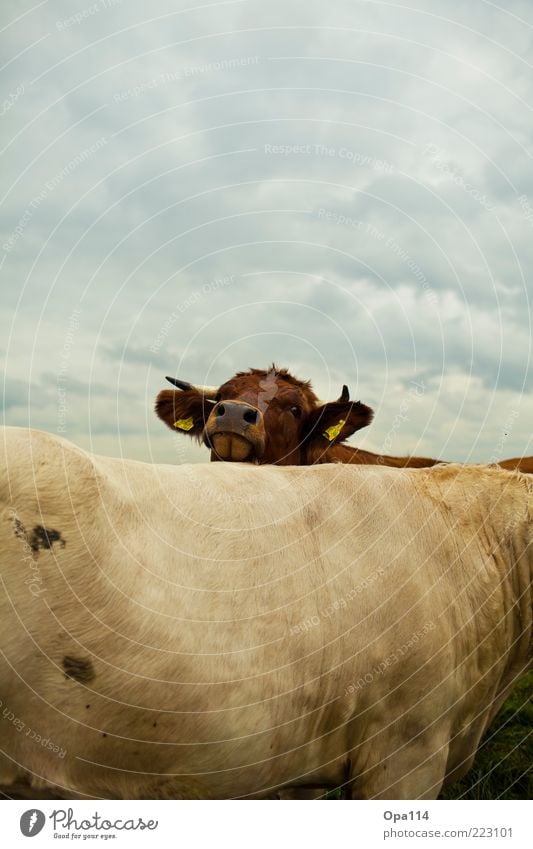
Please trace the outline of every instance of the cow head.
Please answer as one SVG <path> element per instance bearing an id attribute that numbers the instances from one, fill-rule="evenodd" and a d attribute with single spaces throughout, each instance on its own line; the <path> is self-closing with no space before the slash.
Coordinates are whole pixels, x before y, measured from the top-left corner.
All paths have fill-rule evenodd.
<path id="1" fill-rule="evenodd" d="M 219 387 L 201 387 L 171 378 L 167 378 L 178 390 L 164 390 L 157 396 L 155 409 L 158 416 L 173 430 L 181 431 L 210 447 L 212 460 L 253 462 L 261 464 L 294 465 L 306 465 L 321 452 L 346 439 L 356 431 L 369 424 L 373 416 L 372 410 L 359 402 L 350 402 L 348 388 L 344 386 L 338 401 L 321 402 L 315 394 L 309 381 L 298 380 L 285 369 L 278 369 L 273 366 L 270 370 L 251 369 L 246 372 L 240 372 Z"/>

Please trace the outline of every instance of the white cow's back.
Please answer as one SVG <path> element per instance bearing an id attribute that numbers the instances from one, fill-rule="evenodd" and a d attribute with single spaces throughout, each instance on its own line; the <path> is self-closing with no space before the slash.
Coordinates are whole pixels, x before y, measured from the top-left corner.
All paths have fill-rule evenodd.
<path id="1" fill-rule="evenodd" d="M 497 692 L 505 681 L 516 635 L 511 611 L 518 578 L 510 579 L 505 551 L 495 558 L 491 532 L 513 534 L 528 507 L 524 479 L 510 473 L 449 468 L 414 471 L 326 465 L 310 468 L 280 468 L 217 464 L 177 467 L 91 456 L 64 441 L 35 431 L 6 429 L 1 532 L 9 553 L 2 563 L 3 585 L 1 643 L 6 658 L 0 677 L 0 699 L 20 722 L 61 747 L 57 755 L 4 722 L 5 746 L 13 759 L 38 775 L 83 793 L 102 795 L 153 795 L 166 779 L 170 795 L 243 795 L 298 781 L 341 782 L 346 772 L 347 755 L 372 789 L 378 763 L 401 748 L 401 740 L 425 731 L 425 743 L 449 769 L 459 761 L 458 751 L 481 733 Z M 481 516 L 491 518 L 480 535 Z M 398 790 L 391 770 L 391 796 Z"/>

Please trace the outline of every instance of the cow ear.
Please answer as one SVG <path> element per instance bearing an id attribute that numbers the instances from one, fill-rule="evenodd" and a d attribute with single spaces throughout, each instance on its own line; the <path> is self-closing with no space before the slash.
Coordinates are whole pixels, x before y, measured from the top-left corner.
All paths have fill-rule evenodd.
<path id="1" fill-rule="evenodd" d="M 174 431 L 181 432 L 193 437 L 200 438 L 206 421 L 212 408 L 211 404 L 195 389 L 181 391 L 169 390 L 163 390 L 158 394 L 155 404 L 155 411 L 158 417 Z"/>
<path id="2" fill-rule="evenodd" d="M 303 437 L 304 441 L 319 440 L 325 445 L 344 441 L 356 431 L 370 424 L 373 418 L 373 410 L 360 402 L 353 402 L 337 401 L 327 403 L 315 409 L 308 414 L 304 423 Z"/>

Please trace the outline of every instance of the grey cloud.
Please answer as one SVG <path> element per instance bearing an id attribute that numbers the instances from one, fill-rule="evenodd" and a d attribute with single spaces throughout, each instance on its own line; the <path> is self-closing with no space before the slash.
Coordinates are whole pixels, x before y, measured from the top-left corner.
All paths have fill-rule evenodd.
<path id="1" fill-rule="evenodd" d="M 532 228 L 522 194 L 533 207 L 529 146 L 533 84 L 525 61 L 531 46 L 529 31 L 512 14 L 531 19 L 529 4 L 516 0 L 504 10 L 479 2 L 455 9 L 438 0 L 417 10 L 366 3 L 263 3 L 253 0 L 182 13 L 166 1 L 151 13 L 140 2 L 116 3 L 66 25 L 76 11 L 67 1 L 36 8 L 4 33 L 8 58 L 48 35 L 5 69 L 8 139 L 21 133 L 5 154 L 0 250 L 5 278 L 3 338 L 13 329 L 8 354 L 1 363 L 14 383 L 5 401 L 10 417 L 28 414 L 25 381 L 32 383 L 31 420 L 54 430 L 56 414 L 54 392 L 72 310 L 82 310 L 65 371 L 72 398 L 91 398 L 88 410 L 72 404 L 68 432 L 83 444 L 91 427 L 99 450 L 119 450 L 118 428 L 123 428 L 126 450 L 137 456 L 164 458 L 169 436 L 152 417 L 151 404 L 165 374 L 178 369 L 194 380 L 223 380 L 239 368 L 276 361 L 314 379 L 320 394 L 334 394 L 342 381 L 378 407 L 368 444 L 383 439 L 396 404 L 394 396 L 414 374 L 426 374 L 430 389 L 398 440 L 402 449 L 422 438 L 429 454 L 448 447 L 447 456 L 481 456 L 494 439 L 479 412 L 527 401 L 531 386 L 529 364 Z M 525 414 L 512 434 L 509 448 L 520 451 L 528 433 Z M 203 293 L 210 280 L 233 275 L 232 285 Z M 319 210 L 361 222 L 359 227 L 326 219 Z M 105 416 L 111 396 L 118 398 L 118 415 Z M 42 371 L 50 386 L 41 390 Z"/>

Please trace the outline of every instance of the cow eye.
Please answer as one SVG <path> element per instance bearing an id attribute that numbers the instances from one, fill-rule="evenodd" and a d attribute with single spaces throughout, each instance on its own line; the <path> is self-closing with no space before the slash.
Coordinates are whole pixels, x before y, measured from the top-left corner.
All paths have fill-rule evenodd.
<path id="1" fill-rule="evenodd" d="M 301 414 L 301 409 L 298 405 L 294 405 L 290 407 L 290 411 L 294 416 L 296 418 L 300 418 Z"/>

